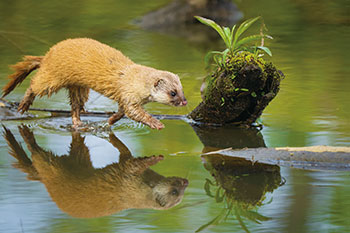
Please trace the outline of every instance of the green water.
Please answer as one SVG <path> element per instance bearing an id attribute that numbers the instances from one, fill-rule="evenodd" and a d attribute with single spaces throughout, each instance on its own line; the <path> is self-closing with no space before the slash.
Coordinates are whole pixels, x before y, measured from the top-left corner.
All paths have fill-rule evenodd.
<path id="1" fill-rule="evenodd" d="M 212 163 L 204 163 L 205 159 L 201 154 L 215 147 L 262 147 L 327 145 L 334 146 L 350 146 L 350 81 L 349 10 L 347 1 L 311 1 L 293 0 L 271 1 L 243 0 L 237 4 L 247 19 L 261 14 L 274 40 L 267 43 L 273 54 L 272 60 L 286 76 L 281 85 L 281 91 L 265 110 L 261 120 L 265 127 L 259 132 L 227 128 L 202 135 L 200 130 L 181 120 L 162 120 L 166 127 L 160 131 L 151 130 L 127 119 L 120 120 L 112 129 L 115 135 L 131 152 L 134 157 L 164 155 L 165 159 L 151 169 L 164 176 L 176 176 L 189 179 L 189 183 L 181 203 L 167 210 L 141 209 L 129 209 L 103 217 L 87 219 L 73 217 L 63 210 L 52 199 L 43 182 L 28 180 L 24 172 L 11 166 L 16 160 L 7 153 L 9 149 L 4 139 L 0 138 L 0 232 L 193 232 L 232 209 L 226 218 L 203 230 L 203 232 L 304 232 L 348 232 L 350 228 L 350 181 L 349 172 L 309 171 L 283 167 L 256 171 L 247 165 L 233 169 L 233 173 L 225 173 L 228 168 L 213 170 Z M 135 62 L 176 73 L 180 76 L 188 102 L 188 107 L 177 108 L 154 103 L 146 105 L 147 111 L 156 114 L 187 114 L 201 101 L 199 89 L 203 78 L 206 74 L 203 58 L 208 50 L 217 48 L 219 42 L 201 40 L 197 43 L 185 36 L 142 30 L 132 23 L 137 18 L 168 3 L 168 1 L 110 1 L 46 1 L 0 1 L 0 87 L 7 83 L 6 76 L 11 72 L 7 65 L 17 62 L 24 54 L 43 55 L 50 46 L 63 39 L 77 37 L 91 37 L 119 49 Z M 58 155 L 69 154 L 72 134 L 60 127 L 70 124 L 70 118 L 53 118 L 24 121 L 1 121 L 24 147 L 27 154 L 31 155 L 17 127 L 22 123 L 29 125 L 39 146 Z M 119 153 L 108 140 L 108 133 L 83 133 L 94 168 L 101 168 L 119 160 Z M 240 180 L 244 182 L 222 182 L 236 191 L 220 202 L 221 190 L 218 198 L 208 196 L 208 179 L 215 185 L 215 178 L 224 173 L 231 181 Z M 49 98 L 36 99 L 34 106 L 57 109 L 69 109 L 67 94 L 63 91 Z M 116 104 L 92 92 L 86 107 L 90 110 L 111 111 L 116 110 Z M 19 101 L 29 83 L 29 78 L 6 98 L 11 101 Z M 103 124 L 104 118 L 86 117 L 82 120 Z M 255 195 L 256 203 L 249 206 L 248 197 Z M 218 186 L 210 186 L 210 193 L 215 196 Z M 261 197 L 258 192 L 259 187 L 265 187 Z"/>

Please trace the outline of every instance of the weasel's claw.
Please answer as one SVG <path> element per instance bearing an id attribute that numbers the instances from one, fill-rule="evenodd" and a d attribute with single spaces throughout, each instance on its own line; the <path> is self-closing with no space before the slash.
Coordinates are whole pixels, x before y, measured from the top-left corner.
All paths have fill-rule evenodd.
<path id="1" fill-rule="evenodd" d="M 155 129 L 160 130 L 164 128 L 165 127 L 164 124 L 159 121 L 159 120 L 152 118 L 150 122 L 147 124 L 153 129 Z"/>

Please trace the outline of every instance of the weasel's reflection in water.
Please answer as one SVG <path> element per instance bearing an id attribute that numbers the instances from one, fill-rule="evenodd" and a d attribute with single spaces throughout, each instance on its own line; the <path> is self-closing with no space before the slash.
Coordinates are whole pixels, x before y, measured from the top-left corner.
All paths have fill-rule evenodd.
<path id="1" fill-rule="evenodd" d="M 27 126 L 20 126 L 19 130 L 31 154 L 31 161 L 26 153 L 16 140 L 11 131 L 4 127 L 4 136 L 10 148 L 10 154 L 18 160 L 14 165 L 17 168 L 28 174 L 29 180 L 40 180 L 46 187 L 52 199 L 61 210 L 74 217 L 85 218 L 89 218 L 110 215 L 125 209 L 136 208 L 167 209 L 176 205 L 181 202 L 188 183 L 187 179 L 176 177 L 165 177 L 148 168 L 163 159 L 163 156 L 155 156 L 134 158 L 126 146 L 112 133 L 109 138 L 110 143 L 120 151 L 119 163 L 114 163 L 100 169 L 95 169 L 92 165 L 88 148 L 84 142 L 84 138 L 77 132 L 72 133 L 72 141 L 68 155 L 58 156 L 51 152 L 43 149 L 37 144 L 33 134 Z"/>

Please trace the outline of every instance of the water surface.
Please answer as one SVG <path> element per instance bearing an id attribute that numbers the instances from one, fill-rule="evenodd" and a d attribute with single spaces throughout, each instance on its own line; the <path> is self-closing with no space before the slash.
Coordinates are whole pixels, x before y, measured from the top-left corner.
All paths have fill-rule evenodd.
<path id="1" fill-rule="evenodd" d="M 175 176 L 188 179 L 189 183 L 180 204 L 167 210 L 145 209 L 135 209 L 123 210 L 108 216 L 87 219 L 74 217 L 60 208 L 50 195 L 44 183 L 37 180 L 28 180 L 26 173 L 12 166 L 16 159 L 9 155 L 9 148 L 3 137 L 0 142 L 0 232 L 131 232 L 193 232 L 199 229 L 208 232 L 346 232 L 350 227 L 350 185 L 349 172 L 302 170 L 288 167 L 250 166 L 240 161 L 233 161 L 229 158 L 204 158 L 201 153 L 220 148 L 307 146 L 317 145 L 350 146 L 349 103 L 350 75 L 349 48 L 349 17 L 345 1 L 297 1 L 285 0 L 281 2 L 248 0 L 239 2 L 238 6 L 246 18 L 262 15 L 274 40 L 267 43 L 273 54 L 272 60 L 286 76 L 281 85 L 281 91 L 265 110 L 261 120 L 264 125 L 263 131 L 250 131 L 231 128 L 220 130 L 204 131 L 180 120 L 162 120 L 166 127 L 160 131 L 151 130 L 127 119 L 120 120 L 112 129 L 114 134 L 128 149 L 134 157 L 164 155 L 164 160 L 151 167 L 153 171 L 165 177 Z M 107 1 L 62 1 L 55 3 L 17 0 L 0 2 L 0 87 L 7 83 L 6 76 L 11 72 L 7 65 L 17 62 L 24 54 L 43 55 L 55 42 L 74 37 L 91 37 L 119 49 L 136 62 L 179 74 L 189 103 L 186 108 L 177 108 L 154 103 L 146 105 L 147 111 L 156 114 L 187 114 L 201 101 L 199 90 L 203 78 L 206 74 L 203 58 L 208 50 L 215 49 L 221 44 L 217 41 L 195 42 L 183 36 L 144 30 L 131 23 L 137 18 L 168 3 L 168 1 Z M 70 123 L 70 118 L 59 118 L 18 121 L 1 121 L 22 145 L 27 155 L 31 155 L 17 126 L 23 123 L 28 125 L 40 147 L 57 155 L 69 154 L 73 135 L 63 127 Z M 101 169 L 119 161 L 120 153 L 110 142 L 108 132 L 82 133 L 94 169 Z M 67 94 L 63 91 L 50 98 L 36 99 L 34 107 L 58 109 L 69 109 Z M 93 92 L 86 107 L 90 110 L 111 111 L 118 109 L 116 104 Z M 6 98 L 11 101 L 19 101 L 29 84 L 29 78 Z M 102 125 L 106 119 L 97 117 L 86 117 L 82 120 Z M 219 166 L 216 161 L 225 161 L 226 167 Z M 205 229 L 201 228 L 211 222 L 215 224 Z"/>

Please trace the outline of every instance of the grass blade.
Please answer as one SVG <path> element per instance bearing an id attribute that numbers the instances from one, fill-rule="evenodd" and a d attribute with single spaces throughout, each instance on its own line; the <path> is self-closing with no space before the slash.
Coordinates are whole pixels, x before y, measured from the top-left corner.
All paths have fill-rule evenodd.
<path id="1" fill-rule="evenodd" d="M 220 196 L 221 192 L 221 187 L 217 189 L 215 197 L 216 202 L 219 203 L 223 201 L 224 197 L 224 195 Z"/>
<path id="2" fill-rule="evenodd" d="M 206 25 L 211 27 L 216 30 L 224 41 L 226 41 L 225 33 L 224 32 L 222 28 L 212 20 L 199 16 L 194 16 L 197 20 Z"/>
<path id="3" fill-rule="evenodd" d="M 230 49 L 232 43 L 232 39 L 233 39 L 231 36 L 231 32 L 229 28 L 227 27 L 223 27 L 223 29 L 226 39 L 225 43 L 227 47 L 228 48 Z"/>
<path id="4" fill-rule="evenodd" d="M 231 49 L 232 51 L 233 43 L 234 33 L 236 26 L 237 25 L 233 25 L 233 26 L 230 33 L 231 43 Z"/>
<path id="5" fill-rule="evenodd" d="M 245 211 L 243 216 L 250 220 L 259 224 L 263 221 L 267 221 L 272 219 L 269 217 L 264 216 L 258 213 L 259 212 L 249 211 Z"/>
<path id="6" fill-rule="evenodd" d="M 260 16 L 257 17 L 252 19 L 250 19 L 245 21 L 240 25 L 235 34 L 234 43 L 233 41 L 234 46 L 233 49 L 237 48 L 236 47 L 236 43 L 238 39 L 251 25 L 259 19 L 262 17 Z"/>
<path id="7" fill-rule="evenodd" d="M 210 187 L 211 181 L 208 179 L 206 179 L 206 182 L 204 186 L 205 191 L 208 196 L 213 197 L 215 197 L 211 194 Z"/>
<path id="8" fill-rule="evenodd" d="M 264 36 L 258 35 L 250 35 L 252 36 L 248 36 L 236 42 L 235 50 L 236 49 L 238 49 L 241 45 L 249 43 L 255 41 L 262 40 L 260 39 Z"/>
<path id="9" fill-rule="evenodd" d="M 220 214 L 209 222 L 207 224 L 203 225 L 194 232 L 198 233 L 196 232 L 200 232 L 202 231 L 210 226 L 216 225 L 222 220 L 225 215 L 225 208 Z"/>
<path id="10" fill-rule="evenodd" d="M 226 63 L 227 55 L 228 54 L 230 50 L 228 48 L 226 49 L 222 52 L 222 55 L 224 63 Z"/>
<path id="11" fill-rule="evenodd" d="M 266 47 L 262 46 L 257 46 L 258 49 L 262 50 L 270 56 L 272 56 L 272 53 L 270 49 Z"/>
<path id="12" fill-rule="evenodd" d="M 215 51 L 211 51 L 209 52 L 205 55 L 204 60 L 206 65 L 209 65 L 210 61 L 211 60 L 213 56 L 217 55 L 221 55 L 222 53 L 223 52 Z"/>

